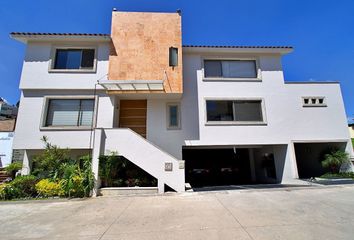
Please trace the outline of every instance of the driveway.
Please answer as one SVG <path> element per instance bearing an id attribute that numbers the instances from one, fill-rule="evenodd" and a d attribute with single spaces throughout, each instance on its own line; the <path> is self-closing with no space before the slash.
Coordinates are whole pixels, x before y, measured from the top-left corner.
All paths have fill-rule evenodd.
<path id="1" fill-rule="evenodd" d="M 204 239 L 263 239 L 297 239 L 301 240 L 310 239 L 347 239 L 354 240 L 354 186 L 341 186 L 339 187 L 325 187 L 293 189 L 275 189 L 244 191 L 238 190 L 176 194 L 160 196 L 108 197 L 95 198 L 84 200 L 58 201 L 40 201 L 0 203 L 0 239 L 83 239 L 87 240 L 102 239 Z"/>

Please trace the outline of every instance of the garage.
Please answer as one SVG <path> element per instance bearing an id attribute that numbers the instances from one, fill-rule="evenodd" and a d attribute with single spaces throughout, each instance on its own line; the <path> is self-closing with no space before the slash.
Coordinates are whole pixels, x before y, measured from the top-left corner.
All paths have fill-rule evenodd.
<path id="1" fill-rule="evenodd" d="M 282 176 L 282 171 L 284 166 L 286 149 L 282 148 L 282 151 L 276 151 L 280 147 L 270 146 L 236 147 L 224 146 L 205 146 L 203 147 L 184 147 L 182 152 L 185 163 L 186 183 L 188 183 L 194 188 L 214 186 L 241 185 L 280 183 Z"/>
<path id="2" fill-rule="evenodd" d="M 300 179 L 308 179 L 314 177 L 319 177 L 328 171 L 322 167 L 321 162 L 324 158 L 325 154 L 330 153 L 334 149 L 345 150 L 347 143 L 340 142 L 326 143 L 317 143 L 294 143 L 296 159 L 298 174 Z"/>

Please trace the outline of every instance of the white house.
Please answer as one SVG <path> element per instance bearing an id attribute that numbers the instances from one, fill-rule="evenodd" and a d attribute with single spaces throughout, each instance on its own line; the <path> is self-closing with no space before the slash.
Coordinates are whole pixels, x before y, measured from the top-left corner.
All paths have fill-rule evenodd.
<path id="1" fill-rule="evenodd" d="M 261 46 L 182 46 L 181 13 L 144 13 L 112 11 L 112 30 L 110 34 L 26 33 L 11 32 L 11 37 L 27 45 L 20 84 L 21 100 L 15 134 L 13 149 L 23 152 L 24 171 L 30 172 L 32 157 L 44 147 L 40 139 L 45 134 L 54 144 L 72 149 L 74 155 L 91 152 L 93 157 L 93 171 L 98 179 L 98 157 L 115 150 L 157 179 L 159 191 L 163 193 L 165 184 L 178 192 L 185 191 L 185 183 L 190 183 L 194 187 L 243 184 L 272 183 L 287 183 L 295 179 L 321 175 L 323 171 L 319 161 L 322 152 L 329 147 L 337 147 L 353 154 L 339 82 L 288 82 L 284 80 L 281 57 L 292 52 L 293 47 Z"/>
<path id="2" fill-rule="evenodd" d="M 17 114 L 17 107 L 9 104 L 6 100 L 0 97 L 0 120 L 8 119 L 9 118 L 15 118 Z"/>

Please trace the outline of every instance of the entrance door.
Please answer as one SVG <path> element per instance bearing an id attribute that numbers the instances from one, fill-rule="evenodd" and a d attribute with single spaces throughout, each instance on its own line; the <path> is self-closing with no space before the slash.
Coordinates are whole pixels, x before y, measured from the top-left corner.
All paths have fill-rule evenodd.
<path id="1" fill-rule="evenodd" d="M 146 138 L 146 127 L 147 105 L 147 100 L 120 100 L 119 128 L 129 128 L 131 129 L 145 138 Z"/>

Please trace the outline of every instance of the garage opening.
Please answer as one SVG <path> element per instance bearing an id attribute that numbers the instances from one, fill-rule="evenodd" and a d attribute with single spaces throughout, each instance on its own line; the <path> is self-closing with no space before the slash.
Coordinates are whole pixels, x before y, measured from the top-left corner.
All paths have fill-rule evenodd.
<path id="1" fill-rule="evenodd" d="M 185 161 L 186 182 L 190 184 L 194 188 L 214 186 L 239 185 L 278 183 L 281 181 L 286 152 L 286 147 L 280 148 L 276 146 L 261 146 L 249 148 L 243 147 L 234 147 L 227 146 L 223 147 L 194 147 L 190 148 L 186 147 L 183 148 L 183 158 Z"/>
<path id="2" fill-rule="evenodd" d="M 339 143 L 294 143 L 296 159 L 298 174 L 300 179 L 306 179 L 314 177 L 318 177 L 326 173 L 328 171 L 322 167 L 321 162 L 324 158 L 324 154 L 330 153 L 330 151 L 334 149 L 341 150 L 345 150 L 346 143 L 342 143 L 338 142 Z"/>

